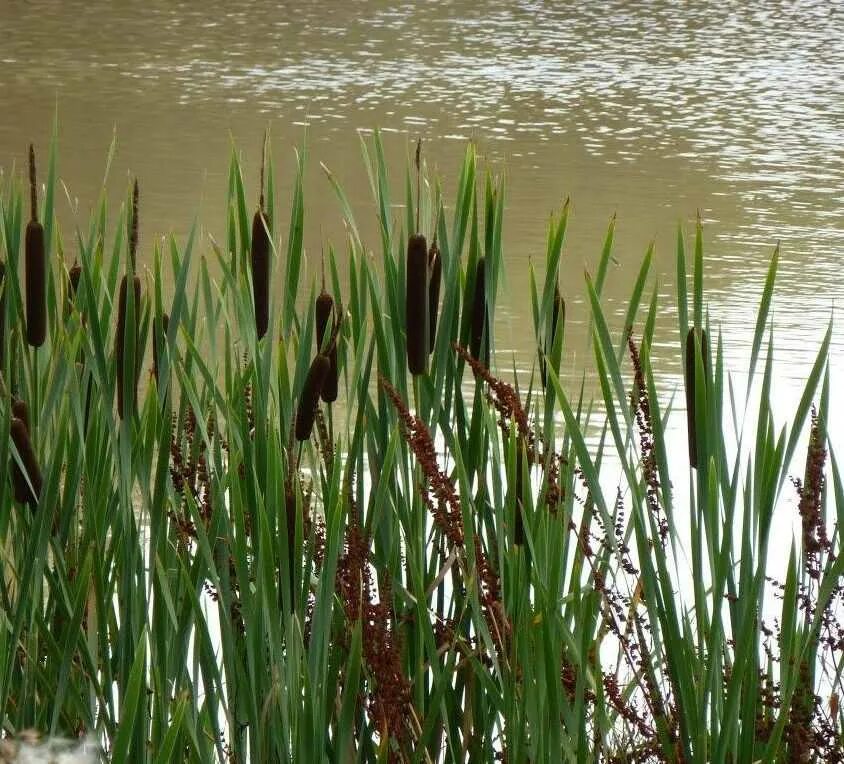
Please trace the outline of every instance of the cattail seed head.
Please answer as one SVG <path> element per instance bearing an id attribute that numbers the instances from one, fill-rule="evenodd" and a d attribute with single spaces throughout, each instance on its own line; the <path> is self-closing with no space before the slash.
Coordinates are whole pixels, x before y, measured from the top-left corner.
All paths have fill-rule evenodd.
<path id="1" fill-rule="evenodd" d="M 34 347 L 39 347 L 44 343 L 46 336 L 46 261 L 43 225 L 38 221 L 36 176 L 34 147 L 30 143 L 29 154 L 29 171 L 31 206 L 31 218 L 26 227 L 25 240 L 26 315 L 27 342 Z"/>
<path id="2" fill-rule="evenodd" d="M 24 422 L 16 417 L 12 417 L 10 427 L 10 434 L 25 470 L 25 474 L 21 469 L 17 461 L 12 456 L 11 475 L 15 498 L 18 502 L 27 504 L 34 510 L 40 497 L 42 486 L 42 478 L 28 430 Z"/>
<path id="3" fill-rule="evenodd" d="M 477 260 L 472 308 L 472 318 L 470 344 L 470 349 L 472 356 L 484 363 L 488 363 L 488 351 L 489 343 L 486 298 L 485 275 L 485 258 L 482 256 Z"/>
<path id="4" fill-rule="evenodd" d="M 117 400 L 118 414 L 122 420 L 137 408 L 137 376 L 138 362 L 133 363 L 134 368 L 128 370 L 131 375 L 129 409 L 124 398 L 125 360 L 125 343 L 127 328 L 127 289 L 128 277 L 124 276 L 121 281 L 119 294 L 117 326 L 115 340 L 115 359 L 117 378 Z M 137 338 L 138 317 L 140 310 L 140 293 L 141 287 L 139 277 L 133 275 L 132 279 L 134 296 L 134 314 L 135 318 L 129 330 L 133 332 L 135 353 L 139 353 Z"/>
<path id="5" fill-rule="evenodd" d="M 11 408 L 12 416 L 22 421 L 25 427 L 29 432 L 30 422 L 29 423 L 28 407 L 24 401 L 16 397 L 12 399 Z"/>
<path id="6" fill-rule="evenodd" d="M 697 336 L 702 355 L 702 361 L 705 383 L 710 377 L 710 362 L 708 344 L 705 330 L 698 330 L 691 328 L 687 334 L 685 352 L 686 398 L 689 456 L 690 466 L 694 468 L 698 466 L 696 407 L 696 346 L 695 337 Z"/>
<path id="7" fill-rule="evenodd" d="M 266 220 L 262 209 L 258 209 L 253 218 L 251 248 L 252 279 L 257 336 L 259 340 L 266 334 L 269 324 L 270 251 L 270 243 Z"/>
<path id="8" fill-rule="evenodd" d="M 323 346 L 328 329 L 334 304 L 333 298 L 325 291 L 324 286 L 322 291 L 316 299 L 315 310 L 316 336 L 316 349 L 318 354 L 324 350 Z"/>
<path id="9" fill-rule="evenodd" d="M 428 254 L 429 278 L 429 289 L 428 293 L 429 301 L 429 353 L 433 352 L 435 344 L 440 291 L 442 275 L 442 265 L 441 256 L 435 237 Z"/>
<path id="10" fill-rule="evenodd" d="M 304 441 L 309 439 L 313 428 L 317 406 L 325 381 L 330 369 L 330 360 L 324 353 L 320 353 L 315 356 L 309 369 L 299 401 L 296 414 L 295 436 L 298 441 Z"/>
<path id="11" fill-rule="evenodd" d="M 339 375 L 337 357 L 337 344 L 335 340 L 327 351 L 329 362 L 329 368 L 321 393 L 321 397 L 324 402 L 329 403 L 335 402 L 338 396 L 339 380 Z"/>
<path id="12" fill-rule="evenodd" d="M 409 238 L 407 252 L 406 275 L 406 332 L 408 369 L 412 375 L 417 375 L 425 372 L 427 358 L 428 304 L 428 261 L 427 244 L 424 235 L 414 234 Z"/>

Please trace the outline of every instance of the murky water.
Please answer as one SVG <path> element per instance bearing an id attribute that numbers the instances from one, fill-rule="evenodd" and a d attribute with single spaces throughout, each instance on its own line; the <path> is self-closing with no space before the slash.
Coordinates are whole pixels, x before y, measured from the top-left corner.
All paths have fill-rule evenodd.
<path id="1" fill-rule="evenodd" d="M 56 105 L 61 125 L 61 173 L 85 218 L 101 183 L 107 147 L 116 128 L 119 148 L 109 186 L 116 200 L 136 173 L 142 187 L 142 247 L 162 232 L 184 233 L 195 216 L 212 232 L 223 230 L 225 181 L 231 137 L 246 154 L 249 188 L 254 188 L 262 130 L 270 124 L 285 204 L 289 196 L 293 149 L 308 125 L 307 248 L 312 255 L 328 242 L 342 243 L 339 210 L 317 163 L 330 166 L 353 198 L 372 247 L 378 242 L 359 150 L 359 131 L 381 126 L 401 184 L 404 158 L 417 135 L 425 137 L 427 158 L 452 190 L 467 139 L 476 140 L 486 160 L 509 176 L 505 242 L 508 273 L 495 330 L 504 364 L 524 367 L 531 351 L 527 259 L 543 257 L 546 219 L 570 195 L 573 205 L 564 265 L 563 290 L 570 304 L 572 346 L 584 348 L 583 268 L 595 264 L 608 219 L 618 212 L 616 259 L 607 287 L 608 302 L 623 312 L 639 262 L 651 239 L 656 241 L 655 267 L 663 292 L 673 291 L 675 227 L 700 211 L 706 225 L 706 273 L 712 318 L 722 324 L 733 368 L 743 367 L 767 261 L 777 240 L 782 243 L 782 265 L 773 318 L 786 405 L 792 401 L 843 288 L 844 241 L 844 4 L 832 2 L 684 5 L 667 2 L 547 3 L 442 1 L 399 5 L 383 2 L 292 3 L 215 0 L 201 4 L 157 0 L 138 6 L 95 0 L 5 0 L 0 6 L 0 167 L 21 161 L 30 139 L 45 151 Z M 678 374 L 677 336 L 663 329 L 655 367 L 669 381 Z M 838 321 L 832 352 L 833 374 L 844 375 L 844 322 Z"/>

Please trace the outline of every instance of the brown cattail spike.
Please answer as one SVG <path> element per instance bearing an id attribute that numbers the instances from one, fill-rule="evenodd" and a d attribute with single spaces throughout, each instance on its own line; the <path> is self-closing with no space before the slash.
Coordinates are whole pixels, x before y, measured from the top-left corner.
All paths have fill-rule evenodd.
<path id="1" fill-rule="evenodd" d="M 428 292 L 429 304 L 428 308 L 429 314 L 429 354 L 433 352 L 435 344 L 440 291 L 442 275 L 442 265 L 441 256 L 435 237 L 428 254 L 429 282 Z"/>
<path id="2" fill-rule="evenodd" d="M 267 226 L 267 222 L 262 209 L 258 209 L 253 218 L 252 231 L 251 254 L 252 279 L 257 336 L 259 340 L 266 334 L 269 324 L 270 249 L 270 241 Z"/>
<path id="3" fill-rule="evenodd" d="M 707 386 L 710 373 L 710 359 L 706 331 L 692 328 L 687 334 L 685 350 L 686 404 L 687 412 L 688 442 L 690 467 L 698 468 L 697 430 L 696 413 L 696 360 L 697 352 L 702 352 L 702 364 L 704 375 L 704 381 Z"/>
<path id="4" fill-rule="evenodd" d="M 472 318 L 470 344 L 471 355 L 483 363 L 488 364 L 488 353 L 489 343 L 486 298 L 485 275 L 485 257 L 480 257 L 476 263 L 475 281 L 472 308 Z"/>
<path id="5" fill-rule="evenodd" d="M 161 355 L 166 347 L 166 339 L 169 326 L 169 315 L 165 313 L 156 322 L 158 329 L 153 334 L 153 374 L 160 391 L 160 361 Z"/>
<path id="6" fill-rule="evenodd" d="M 27 428 L 22 420 L 14 416 L 11 420 L 10 433 L 24 469 L 23 471 L 12 455 L 11 468 L 11 475 L 15 499 L 21 503 L 27 503 L 33 511 L 37 505 L 42 489 L 42 477 Z"/>
<path id="7" fill-rule="evenodd" d="M 138 368 L 137 357 L 128 372 L 133 376 L 129 379 L 128 391 L 126 387 L 125 368 L 129 361 L 126 357 L 126 335 L 129 334 L 136 357 L 139 352 L 137 331 L 140 308 L 140 279 L 136 276 L 132 276 L 134 304 L 133 302 L 134 319 L 127 330 L 127 318 L 128 302 L 127 289 L 128 277 L 124 276 L 120 284 L 117 326 L 115 338 L 115 357 L 117 384 L 117 407 L 121 421 L 137 409 L 137 394 Z M 127 402 L 125 396 L 127 391 L 130 397 Z"/>
<path id="8" fill-rule="evenodd" d="M 318 353 L 314 359 L 309 369 L 299 401 L 296 414 L 295 433 L 296 439 L 301 442 L 309 439 L 313 428 L 316 411 L 321 392 L 330 368 L 329 358 L 324 353 Z"/>
<path id="9" fill-rule="evenodd" d="M 339 380 L 337 338 L 338 339 L 341 320 L 338 316 L 334 324 L 331 340 L 326 351 L 329 361 L 329 369 L 321 393 L 321 397 L 324 402 L 329 403 L 335 402 L 338 396 Z"/>
<path id="10" fill-rule="evenodd" d="M 13 397 L 11 405 L 12 416 L 22 421 L 28 432 L 29 430 L 30 423 L 29 421 L 28 408 L 25 402 L 19 398 Z"/>
<path id="11" fill-rule="evenodd" d="M 426 238 L 420 234 L 414 234 L 409 238 L 407 252 L 406 275 L 406 330 L 408 369 L 412 375 L 417 375 L 425 372 L 426 367 L 428 343 L 427 339 L 428 323 L 427 313 L 428 309 L 427 281 L 428 259 Z"/>
<path id="12" fill-rule="evenodd" d="M 31 218 L 27 226 L 25 236 L 26 315 L 27 342 L 34 347 L 39 347 L 44 343 L 46 336 L 46 262 L 44 232 L 43 227 L 37 218 L 37 196 L 34 147 L 30 145 L 29 163 L 31 202 Z"/>

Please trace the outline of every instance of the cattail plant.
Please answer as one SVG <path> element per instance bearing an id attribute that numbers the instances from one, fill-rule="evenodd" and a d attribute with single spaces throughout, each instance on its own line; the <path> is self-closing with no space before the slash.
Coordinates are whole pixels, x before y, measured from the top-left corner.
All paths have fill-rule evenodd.
<path id="1" fill-rule="evenodd" d="M 42 489 L 42 478 L 28 430 L 25 422 L 13 415 L 10 426 L 10 433 L 24 469 L 22 471 L 20 465 L 12 456 L 11 469 L 11 476 L 15 498 L 18 502 L 28 504 L 33 511 L 37 505 Z"/>
<path id="2" fill-rule="evenodd" d="M 30 426 L 28 410 L 26 403 L 22 400 L 16 397 L 12 398 L 11 408 L 12 416 L 22 421 L 28 432 Z"/>
<path id="3" fill-rule="evenodd" d="M 476 267 L 474 291 L 472 305 L 472 317 L 470 343 L 470 349 L 472 356 L 488 365 L 488 352 L 489 344 L 485 281 L 485 259 L 482 255 L 477 261 Z"/>
<path id="4" fill-rule="evenodd" d="M 30 143 L 29 154 L 29 169 L 31 212 L 31 218 L 27 225 L 25 237 L 26 314 L 26 322 L 27 340 L 31 347 L 39 347 L 44 343 L 46 336 L 46 286 L 47 268 L 43 225 L 38 221 L 36 175 L 34 147 Z"/>
<path id="5" fill-rule="evenodd" d="M 442 264 L 440 251 L 435 236 L 428 254 L 428 266 L 429 276 L 428 295 L 429 303 L 428 307 L 429 323 L 429 353 L 433 352 L 435 344 L 440 291 L 442 275 Z"/>
<path id="6" fill-rule="evenodd" d="M 329 362 L 329 370 L 321 392 L 321 397 L 324 402 L 329 403 L 335 402 L 338 396 L 339 380 L 339 374 L 337 358 L 337 338 L 339 334 L 340 321 L 339 317 L 335 320 L 333 332 L 333 338 L 327 350 Z"/>
<path id="7" fill-rule="evenodd" d="M 330 362 L 328 356 L 319 352 L 311 363 L 299 401 L 296 413 L 295 436 L 299 442 L 309 440 L 313 427 L 317 408 L 322 389 L 330 369 Z"/>
<path id="8" fill-rule="evenodd" d="M 547 385 L 547 364 L 551 356 L 556 339 L 558 330 L 562 331 L 565 323 L 565 302 L 560 293 L 559 284 L 556 284 L 553 302 L 550 333 L 545 336 L 544 347 L 539 357 L 542 384 L 545 389 Z M 555 369 L 555 373 L 559 373 L 559 369 Z"/>
<path id="9" fill-rule="evenodd" d="M 704 374 L 704 381 L 708 380 L 710 373 L 710 361 L 707 337 L 705 330 L 690 328 L 686 337 L 685 355 L 686 401 L 689 457 L 690 467 L 698 468 L 696 405 L 696 370 L 697 344 L 702 352 L 702 362 Z"/>
<path id="10" fill-rule="evenodd" d="M 251 250 L 251 262 L 253 294 L 257 337 L 259 341 L 266 334 L 269 324 L 270 245 L 270 241 L 264 207 L 264 159 L 266 151 L 264 146 L 261 164 L 259 206 L 253 218 L 252 227 Z"/>
<path id="11" fill-rule="evenodd" d="M 334 307 L 334 300 L 325 290 L 324 264 L 323 263 L 322 289 L 316 300 L 315 309 L 316 337 L 317 353 L 323 352 L 328 356 L 330 368 L 321 392 L 321 397 L 324 402 L 329 403 L 336 401 L 338 393 L 337 345 L 335 341 L 330 342 L 328 347 L 324 347 Z M 339 321 L 336 317 L 332 328 L 332 339 L 336 338 Z"/>

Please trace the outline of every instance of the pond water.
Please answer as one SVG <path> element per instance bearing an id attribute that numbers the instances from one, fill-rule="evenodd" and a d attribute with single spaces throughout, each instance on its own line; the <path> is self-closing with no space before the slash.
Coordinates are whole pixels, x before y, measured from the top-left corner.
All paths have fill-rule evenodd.
<path id="1" fill-rule="evenodd" d="M 97 195 L 113 130 L 119 146 L 109 190 L 117 201 L 135 174 L 142 188 L 141 247 L 163 232 L 184 235 L 195 216 L 213 234 L 223 230 L 226 174 L 232 137 L 245 156 L 248 188 L 255 189 L 261 132 L 270 125 L 286 217 L 294 152 L 307 124 L 309 152 L 306 223 L 312 275 L 320 249 L 329 241 L 342 246 L 340 212 L 318 162 L 331 168 L 354 200 L 366 240 L 376 249 L 378 240 L 359 148 L 359 132 L 381 126 L 400 189 L 404 162 L 417 136 L 424 137 L 426 158 L 453 191 L 466 142 L 474 139 L 489 165 L 508 174 L 504 239 L 507 276 L 495 325 L 500 365 L 525 369 L 532 355 L 527 260 L 542 260 L 548 215 L 570 195 L 572 208 L 561 283 L 570 308 L 568 378 L 574 380 L 586 363 L 583 269 L 595 266 L 608 220 L 617 212 L 616 259 L 605 290 L 610 311 L 623 312 L 642 255 L 652 239 L 661 292 L 673 294 L 676 226 L 691 225 L 698 209 L 705 223 L 707 288 L 712 319 L 723 327 L 729 367 L 743 369 L 767 262 L 777 241 L 783 246 L 779 287 L 773 308 L 778 374 L 786 417 L 843 288 L 841 276 L 844 240 L 844 6 L 825 1 L 678 5 L 669 1 L 577 3 L 435 1 L 399 4 L 382 2 L 290 3 L 220 0 L 196 3 L 153 0 L 140 6 L 95 0 L 7 0 L 0 5 L 4 41 L 0 54 L 0 167 L 21 166 L 30 139 L 45 157 L 54 111 L 60 119 L 60 171 L 84 218 Z M 677 332 L 670 330 L 673 301 L 666 301 L 655 363 L 657 374 L 671 386 L 680 373 Z M 844 372 L 844 322 L 839 321 L 833 339 L 831 367 L 839 380 Z M 59 213 L 73 220 L 67 202 Z"/>

